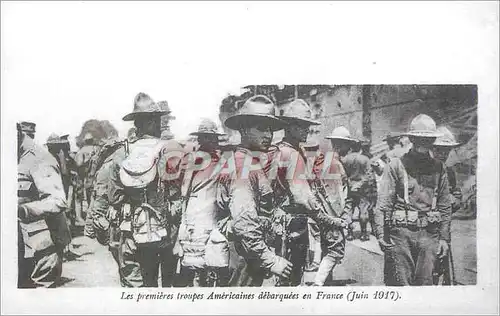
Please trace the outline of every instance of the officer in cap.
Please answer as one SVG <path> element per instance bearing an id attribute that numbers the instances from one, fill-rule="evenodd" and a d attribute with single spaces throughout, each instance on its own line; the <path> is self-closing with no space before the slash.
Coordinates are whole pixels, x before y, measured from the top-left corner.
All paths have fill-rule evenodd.
<path id="1" fill-rule="evenodd" d="M 221 213 L 228 215 L 219 224 L 220 230 L 233 242 L 235 251 L 239 255 L 238 266 L 233 268 L 230 282 L 231 286 L 261 286 L 265 279 L 270 280 L 276 277 L 289 278 L 293 264 L 284 258 L 275 254 L 271 247 L 273 246 L 265 237 L 272 213 L 273 193 L 271 185 L 262 168 L 256 168 L 243 177 L 246 161 L 260 163 L 259 157 L 266 155 L 271 143 L 273 132 L 281 129 L 287 124 L 275 116 L 275 110 L 273 102 L 267 97 L 262 95 L 257 95 L 247 99 L 238 113 L 226 119 L 224 123 L 228 128 L 239 131 L 241 135 L 241 143 L 235 149 L 233 157 L 236 170 L 231 174 L 218 178 L 217 206 Z"/>
<path id="2" fill-rule="evenodd" d="M 381 247 L 385 252 L 385 282 L 387 286 L 410 285 L 433 285 L 433 272 L 436 260 L 446 257 L 449 252 L 451 205 L 447 172 L 443 163 L 432 157 L 431 152 L 436 138 L 443 135 L 437 131 L 435 121 L 427 115 L 420 114 L 411 121 L 407 134 L 413 146 L 410 151 L 400 158 L 393 158 L 385 169 L 375 212 L 375 232 Z"/>
<path id="3" fill-rule="evenodd" d="M 221 234 L 218 228 L 218 221 L 222 218 L 217 210 L 217 177 L 213 176 L 215 169 L 218 165 L 221 153 L 219 151 L 219 137 L 225 135 L 219 132 L 217 124 L 211 120 L 203 118 L 197 131 L 189 134 L 198 138 L 199 147 L 197 151 L 187 153 L 183 160 L 181 193 L 183 204 L 182 220 L 179 230 L 177 250 L 177 255 L 182 258 L 181 262 L 180 285 L 200 287 L 228 286 L 229 247 L 227 239 Z M 205 164 L 204 168 L 199 171 L 197 167 Z M 200 242 L 205 246 L 200 248 Z"/>
<path id="4" fill-rule="evenodd" d="M 33 139 L 34 139 L 36 130 L 36 124 L 32 122 L 24 121 L 23 121 L 19 123 L 20 128 L 23 133 Z"/>
<path id="5" fill-rule="evenodd" d="M 461 145 L 461 144 L 456 141 L 454 136 L 450 130 L 446 126 L 437 127 L 437 131 L 443 135 L 443 136 L 437 138 L 433 146 L 433 153 L 435 158 L 441 161 L 446 164 L 449 155 L 451 151 Z M 462 200 L 462 194 L 461 189 L 458 185 L 456 172 L 454 166 L 446 166 L 452 202 L 452 212 L 456 212 L 460 209 Z"/>
<path id="6" fill-rule="evenodd" d="M 64 211 L 67 206 L 59 167 L 56 160 L 48 151 L 34 143 L 33 139 L 24 133 L 20 124 L 17 124 L 18 144 L 18 252 L 18 288 L 33 287 L 55 287 L 60 280 L 62 272 L 63 249 L 70 243 L 71 236 Z"/>
<path id="7" fill-rule="evenodd" d="M 282 211 L 283 223 L 279 230 L 285 231 L 287 241 L 286 245 L 277 245 L 277 251 L 287 256 L 286 258 L 292 262 L 293 266 L 290 282 L 281 282 L 285 285 L 297 286 L 301 284 L 309 244 L 308 235 L 308 218 L 314 220 L 324 231 L 331 230 L 333 226 L 341 227 L 346 223 L 341 219 L 333 215 L 341 210 L 335 210 L 328 212 L 322 210 L 310 182 L 303 176 L 307 176 L 307 156 L 301 144 L 306 142 L 311 125 L 319 125 L 320 123 L 312 119 L 312 114 L 309 106 L 303 99 L 296 99 L 282 109 L 279 118 L 288 123 L 284 128 L 285 132 L 283 140 L 277 144 L 278 154 L 272 159 L 296 164 L 296 166 L 284 165 L 278 168 L 277 177 L 272 183 L 275 196 L 274 206 Z M 295 169 L 295 174 L 290 177 L 288 167 Z"/>
<path id="8" fill-rule="evenodd" d="M 174 141 L 170 140 L 166 142 L 160 139 L 161 133 L 161 116 L 167 114 L 150 96 L 144 93 L 140 93 L 134 98 L 134 110 L 123 117 L 123 121 L 133 121 L 136 128 L 136 138 L 127 142 L 113 154 L 113 161 L 110 167 L 110 180 L 108 186 L 108 195 L 109 203 L 112 208 L 109 217 L 110 222 L 116 222 L 119 229 L 119 242 L 116 248 L 111 249 L 118 262 L 121 282 L 123 287 L 158 287 L 158 272 L 161 268 L 161 287 L 171 287 L 177 261 L 173 253 L 173 246 L 177 237 L 178 225 L 180 218 L 179 210 L 171 207 L 170 184 L 162 178 L 169 166 L 162 163 L 164 155 L 170 150 L 183 150 L 180 146 L 173 148 Z"/>

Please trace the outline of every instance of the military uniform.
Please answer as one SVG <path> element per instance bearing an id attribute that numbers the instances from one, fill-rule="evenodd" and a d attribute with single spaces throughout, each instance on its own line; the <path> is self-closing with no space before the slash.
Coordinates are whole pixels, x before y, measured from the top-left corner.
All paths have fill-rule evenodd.
<path id="1" fill-rule="evenodd" d="M 298 177 L 306 172 L 306 155 L 301 148 L 295 148 L 290 144 L 284 141 L 277 144 L 280 154 L 281 160 L 290 161 L 291 155 L 298 154 L 297 168 L 296 176 L 292 179 L 287 179 L 287 168 L 280 168 L 278 171 L 278 176 L 273 183 L 273 189 L 275 196 L 275 206 L 283 210 L 291 217 L 289 227 L 290 233 L 294 233 L 294 237 L 289 243 L 290 261 L 294 264 L 290 281 L 291 286 L 295 286 L 301 283 L 309 243 L 307 230 L 309 218 L 319 225 L 321 231 L 325 233 L 332 230 L 334 224 L 332 219 L 335 214 L 324 214 L 308 180 L 300 180 Z"/>
<path id="2" fill-rule="evenodd" d="M 261 286 L 266 278 L 271 278 L 269 271 L 272 266 L 277 263 L 278 257 L 270 247 L 269 240 L 267 244 L 265 238 L 266 228 L 270 228 L 271 212 L 270 205 L 273 193 L 271 185 L 262 169 L 250 171 L 248 179 L 233 179 L 228 175 L 219 177 L 217 185 L 217 204 L 218 210 L 223 218 L 227 218 L 227 224 L 222 226 L 222 230 L 229 240 L 233 242 L 236 253 L 239 257 L 235 262 L 236 266 L 232 267 L 230 286 Z M 235 164 L 237 172 L 242 170 L 243 163 L 248 156 L 253 158 L 251 150 L 238 146 L 234 153 Z"/>
<path id="3" fill-rule="evenodd" d="M 373 207 L 376 202 L 376 180 L 370 168 L 370 159 L 360 152 L 351 152 L 342 159 L 349 180 L 350 188 L 350 193 L 353 204 L 353 210 L 360 212 L 357 214 L 361 227 L 361 240 L 365 241 L 369 239 L 367 231 L 367 224 L 373 216 Z M 354 219 L 357 216 L 353 216 Z"/>
<path id="4" fill-rule="evenodd" d="M 85 143 L 77 152 L 75 156 L 75 162 L 79 169 L 79 175 L 83 182 L 83 192 L 79 190 L 79 198 L 87 204 L 82 206 L 84 213 L 89 206 L 91 201 L 92 193 L 92 182 L 90 178 L 89 180 L 88 174 L 90 171 L 90 163 L 92 156 L 98 152 L 99 146 L 94 145 L 90 143 L 93 139 L 92 135 L 87 133 L 84 139 Z"/>
<path id="5" fill-rule="evenodd" d="M 317 177 L 315 181 L 314 187 L 323 204 L 326 204 L 325 209 L 329 211 L 331 216 L 339 217 L 349 223 L 352 216 L 352 200 L 349 194 L 349 186 L 347 174 L 341 162 L 339 154 L 334 151 L 330 161 L 326 161 L 324 155 L 319 155 L 316 164 L 317 165 L 315 173 Z M 336 265 L 340 264 L 345 256 L 345 249 L 346 243 L 345 228 L 333 226 L 321 229 L 321 238 L 322 260 L 314 282 L 317 285 L 323 285 Z M 323 172 L 328 173 L 328 177 L 322 175 Z"/>
<path id="6" fill-rule="evenodd" d="M 216 201 L 217 183 L 218 178 L 215 174 L 221 154 L 215 147 L 208 151 L 203 150 L 203 142 L 199 151 L 186 154 L 183 160 L 181 193 L 183 202 L 182 219 L 179 229 L 178 242 L 181 249 L 181 282 L 176 285 L 189 286 L 227 286 L 228 279 L 229 253 L 229 247 L 227 239 L 221 234 L 218 228 L 218 222 L 223 218 L 218 210 Z M 209 135 L 217 140 L 218 136 L 225 134 L 219 133 L 215 122 L 206 119 L 201 122 L 197 132 L 190 133 L 195 136 Z M 203 170 L 192 170 L 195 166 L 203 163 L 205 159 L 210 159 L 210 163 Z"/>
<path id="7" fill-rule="evenodd" d="M 412 149 L 400 159 L 395 158 L 391 160 L 384 172 L 375 214 L 375 232 L 379 240 L 385 240 L 385 282 L 387 286 L 408 285 L 433 285 L 433 270 L 437 257 L 437 253 L 441 246 L 440 240 L 450 242 L 450 223 L 451 207 L 449 194 L 447 173 L 443 163 L 431 157 L 429 153 L 421 153 Z M 435 124 L 429 116 L 419 115 L 412 122 L 410 129 L 411 135 L 429 137 L 437 137 Z M 422 125 L 428 129 L 421 131 Z"/>
<path id="8" fill-rule="evenodd" d="M 225 174 L 219 177 L 217 185 L 217 203 L 218 209 L 224 218 L 219 224 L 221 230 L 232 244 L 234 252 L 231 253 L 232 259 L 230 286 L 247 286 L 278 285 L 278 277 L 288 277 L 292 265 L 285 259 L 275 253 L 273 247 L 271 224 L 275 215 L 273 208 L 273 191 L 270 183 L 264 171 L 265 167 L 261 165 L 260 157 L 255 157 L 253 152 L 242 144 L 234 149 L 234 159 L 236 171 L 229 175 Z M 270 99 L 261 95 L 257 95 L 250 98 L 244 103 L 237 114 L 226 119 L 224 123 L 228 128 L 242 132 L 245 128 L 256 127 L 267 137 L 272 138 L 272 132 L 282 129 L 286 123 L 275 116 L 274 105 Z M 244 167 L 249 160 L 260 168 L 249 171 L 247 175 Z M 267 146 L 261 145 L 260 150 Z M 263 155 L 268 153 L 258 152 Z"/>
<path id="9" fill-rule="evenodd" d="M 19 232 L 18 287 L 51 287 L 56 286 L 60 279 L 62 271 L 62 253 L 65 246 L 69 244 L 71 237 L 64 212 L 66 206 L 65 195 L 62 184 L 60 171 L 56 161 L 47 151 L 35 144 L 31 138 L 25 136 L 20 146 L 18 162 L 18 214 L 19 222 L 18 226 Z"/>
<path id="10" fill-rule="evenodd" d="M 168 287 L 172 285 L 177 261 L 173 254 L 173 246 L 177 237 L 178 225 L 180 218 L 180 210 L 170 208 L 170 188 L 158 172 L 160 170 L 156 163 L 169 150 L 183 150 L 174 140 L 166 142 L 149 135 L 138 135 L 136 139 L 129 142 L 127 148 L 121 148 L 114 154 L 112 164 L 110 168 L 110 179 L 108 193 L 109 202 L 117 213 L 118 220 L 120 224 L 120 239 L 117 252 L 120 274 L 123 280 L 122 285 L 129 287 L 158 287 L 158 271 L 161 267 L 162 287 Z M 163 115 L 165 111 L 160 110 L 157 105 L 148 95 L 141 93 L 136 96 L 134 104 L 134 111 L 123 118 L 125 120 L 135 120 L 138 115 L 146 114 L 151 115 Z M 155 154 L 154 162 L 142 159 L 144 155 Z M 148 164 L 147 170 L 135 170 L 142 167 L 144 163 Z M 137 187 L 129 186 L 135 183 L 141 184 L 144 180 L 144 184 Z M 137 160 L 127 162 L 130 156 Z"/>

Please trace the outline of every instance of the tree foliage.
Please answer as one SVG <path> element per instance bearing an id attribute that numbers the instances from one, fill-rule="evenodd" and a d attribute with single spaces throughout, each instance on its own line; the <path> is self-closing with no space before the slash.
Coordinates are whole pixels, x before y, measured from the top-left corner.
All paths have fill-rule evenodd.
<path id="1" fill-rule="evenodd" d="M 93 136 L 94 140 L 94 144 L 97 144 L 106 139 L 112 137 L 118 137 L 118 132 L 114 126 L 107 120 L 102 120 L 90 119 L 85 122 L 82 127 L 80 134 L 76 138 L 76 143 L 79 148 L 83 146 L 83 141 L 85 134 L 89 133 Z"/>

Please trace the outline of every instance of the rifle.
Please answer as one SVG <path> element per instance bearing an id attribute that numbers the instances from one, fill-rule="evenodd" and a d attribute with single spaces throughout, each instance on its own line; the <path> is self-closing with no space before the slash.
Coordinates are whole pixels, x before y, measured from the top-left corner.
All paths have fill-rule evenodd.
<path id="1" fill-rule="evenodd" d="M 455 275 L 454 270 L 454 265 L 453 258 L 451 250 L 451 246 L 449 243 L 449 254 L 445 257 L 441 259 L 436 260 L 434 267 L 433 276 L 433 285 L 446 285 L 450 286 L 452 285 L 456 285 Z"/>

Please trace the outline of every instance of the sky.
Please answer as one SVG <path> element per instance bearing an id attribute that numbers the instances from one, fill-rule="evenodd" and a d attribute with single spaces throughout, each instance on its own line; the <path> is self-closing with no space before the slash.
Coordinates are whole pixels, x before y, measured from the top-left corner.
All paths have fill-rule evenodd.
<path id="1" fill-rule="evenodd" d="M 115 289 L 78 290 L 79 304 L 74 304 L 75 290 L 25 292 L 15 290 L 17 249 L 12 237 L 17 233 L 15 206 L 17 202 L 15 122 L 30 119 L 38 124 L 37 141 L 43 144 L 51 132 L 76 136 L 85 121 L 92 118 L 107 119 L 124 135 L 131 125 L 120 119 L 132 110 L 134 96 L 140 92 L 149 93 L 154 100 L 167 100 L 177 118 L 172 124 L 172 131 L 180 138 L 194 130 L 201 117 L 217 118 L 220 101 L 230 92 L 239 91 L 239 87 L 252 84 L 478 84 L 478 156 L 478 184 L 478 254 L 479 286 L 475 287 L 448 289 L 446 295 L 438 295 L 432 290 L 402 292 L 406 299 L 391 305 L 391 312 L 404 314 L 411 310 L 415 313 L 493 313 L 498 310 L 498 255 L 498 226 L 490 224 L 498 221 L 498 176 L 498 168 L 499 2 L 369 1 L 335 2 L 319 1 L 193 2 L 71 1 L 35 2 L 1 1 L 1 8 L 1 202 L 1 238 L 2 289 L 2 313 L 65 313 L 102 313 L 102 304 L 95 304 L 96 292 L 110 311 L 131 314 L 144 313 L 144 305 L 119 302 Z M 248 300 L 228 300 L 223 303 L 225 312 L 251 310 L 261 314 L 279 308 L 281 313 L 303 311 L 322 314 L 352 310 L 352 304 L 319 304 L 315 302 L 272 306 Z M 220 305 L 200 299 L 194 308 L 207 313 L 220 313 Z M 373 313 L 386 307 L 373 300 L 359 305 L 357 311 Z M 186 301 L 168 301 L 169 313 L 186 313 Z M 155 313 L 165 313 L 165 303 L 151 301 L 148 308 Z"/>
<path id="2" fill-rule="evenodd" d="M 147 3 L 141 7 L 127 2 L 118 7 L 112 3 L 73 3 L 30 3 L 9 5 L 2 21 L 4 50 L 2 57 L 5 80 L 5 104 L 16 109 L 14 114 L 15 120 L 29 120 L 37 123 L 37 141 L 44 142 L 50 133 L 77 135 L 85 121 L 92 118 L 109 120 L 124 137 L 132 123 L 122 121 L 123 116 L 132 111 L 134 96 L 141 91 L 147 93 L 156 101 L 167 100 L 176 119 L 172 123 L 172 131 L 180 138 L 195 130 L 201 118 L 206 117 L 218 120 L 218 107 L 222 99 L 230 92 L 239 92 L 239 84 L 233 81 L 230 71 L 235 71 L 241 63 L 236 52 L 238 38 L 214 38 L 211 34 L 220 35 L 227 31 L 228 25 L 237 21 L 233 18 L 216 14 L 207 15 L 203 10 L 192 10 L 193 4 L 171 6 L 163 3 Z M 193 20 L 198 22 L 198 27 L 192 27 Z M 196 6 L 215 6 L 200 3 Z"/>
<path id="3" fill-rule="evenodd" d="M 479 74 L 492 64 L 486 59 L 471 59 L 477 48 L 485 42 L 486 36 L 474 36 L 474 31 L 499 17 L 484 15 L 491 6 L 471 7 L 465 4 L 450 5 L 438 4 L 431 11 L 425 5 L 376 3 L 315 3 L 306 5 L 299 2 L 278 3 L 176 2 L 2 2 L 2 113 L 8 112 L 7 124 L 22 120 L 37 122 L 37 140 L 42 144 L 51 133 L 78 135 L 84 122 L 89 119 L 109 120 L 123 137 L 132 124 L 121 119 L 132 110 L 135 95 L 140 92 L 148 93 L 155 101 L 167 100 L 176 119 L 170 125 L 177 138 L 183 138 L 196 129 L 202 117 L 218 120 L 218 108 L 222 99 L 246 84 L 312 84 L 384 82 L 385 78 L 397 78 L 407 83 L 421 72 L 437 78 L 443 75 L 437 68 L 406 64 L 416 58 L 433 58 L 435 62 L 453 68 L 453 63 L 469 61 Z M 440 23 L 444 13 L 455 23 L 442 24 L 438 33 L 435 26 Z M 482 20 L 463 18 L 475 15 L 481 16 Z M 452 49 L 452 60 L 448 51 L 440 47 Z M 425 24 L 419 15 L 426 13 Z M 467 37 L 467 45 L 459 44 Z M 444 75 L 455 78 L 451 72 Z M 405 24 L 404 30 L 396 26 Z"/>

